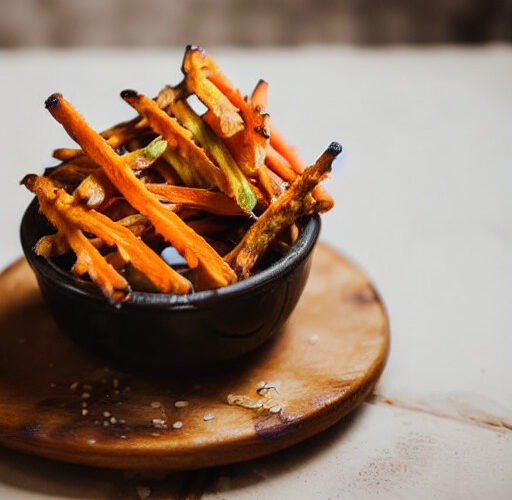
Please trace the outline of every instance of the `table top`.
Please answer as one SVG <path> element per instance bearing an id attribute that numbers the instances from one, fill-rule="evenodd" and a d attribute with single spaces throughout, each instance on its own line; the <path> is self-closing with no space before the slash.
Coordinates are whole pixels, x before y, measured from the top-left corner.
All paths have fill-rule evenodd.
<path id="1" fill-rule="evenodd" d="M 269 82 L 269 109 L 274 123 L 309 163 L 334 139 L 344 144 L 344 154 L 325 186 L 336 198 L 336 208 L 324 217 L 322 239 L 359 263 L 372 278 L 387 305 L 391 320 L 392 344 L 388 365 L 372 397 L 351 415 L 321 435 L 271 457 L 219 469 L 160 477 L 99 470 L 49 462 L 0 448 L 0 498 L 25 499 L 54 498 L 144 498 L 198 498 L 243 500 L 269 498 L 319 499 L 352 498 L 509 498 L 512 490 L 512 315 L 509 303 L 512 298 L 512 47 L 497 46 L 469 49 L 442 47 L 431 49 L 361 49 L 331 46 L 281 50 L 218 49 L 211 51 L 223 70 L 246 93 L 262 77 Z M 31 195 L 17 184 L 26 172 L 40 173 L 51 164 L 52 148 L 74 144 L 43 108 L 45 97 L 60 90 L 97 130 L 133 115 L 118 95 L 123 88 L 133 88 L 152 96 L 163 84 L 179 82 L 182 50 L 140 50 L 0 51 L 0 92 L 2 103 L 0 144 L 3 156 L 0 180 L 1 268 L 22 254 L 18 239 L 18 223 Z"/>

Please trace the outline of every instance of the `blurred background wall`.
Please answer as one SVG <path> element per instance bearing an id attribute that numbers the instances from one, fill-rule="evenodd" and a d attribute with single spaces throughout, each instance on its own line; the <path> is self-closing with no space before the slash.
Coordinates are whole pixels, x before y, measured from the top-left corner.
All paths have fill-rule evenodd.
<path id="1" fill-rule="evenodd" d="M 475 43 L 512 40 L 512 0 L 258 0 L 13 0 L 0 0 L 0 47 L 69 46 L 154 46 L 183 45 L 191 42 L 206 45 L 235 45 L 254 46 L 341 42 L 366 45 L 395 44 Z"/>

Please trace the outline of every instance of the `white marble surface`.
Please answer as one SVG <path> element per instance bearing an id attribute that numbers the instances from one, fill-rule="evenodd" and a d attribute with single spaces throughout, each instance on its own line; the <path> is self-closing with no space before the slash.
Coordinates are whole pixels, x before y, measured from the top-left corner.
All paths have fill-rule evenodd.
<path id="1" fill-rule="evenodd" d="M 204 497 L 212 499 L 319 498 L 511 498 L 512 492 L 512 130 L 512 47 L 499 46 L 469 50 L 448 48 L 369 50 L 313 47 L 290 51 L 216 50 L 212 52 L 225 72 L 246 92 L 261 76 L 270 82 L 269 110 L 281 133 L 297 144 L 302 157 L 311 162 L 332 139 L 344 144 L 344 158 L 326 185 L 338 201 L 335 209 L 324 218 L 323 239 L 348 254 L 368 272 L 383 296 L 391 316 L 392 348 L 387 368 L 372 399 L 353 415 L 324 434 L 276 456 L 216 471 Z M 132 114 L 117 94 L 128 87 L 153 95 L 163 84 L 177 82 L 182 51 L 81 51 L 67 52 L 0 52 L 1 146 L 0 191 L 0 266 L 4 266 L 21 254 L 17 233 L 20 216 L 31 196 L 16 184 L 27 172 L 41 172 L 50 162 L 52 148 L 72 143 L 43 108 L 44 99 L 54 91 L 61 91 L 98 130 Z M 137 498 L 135 486 L 146 482 L 153 490 L 152 498 L 175 498 L 161 492 L 181 482 L 208 481 L 209 473 L 188 474 L 165 481 L 126 478 L 121 474 L 55 464 L 0 449 L 0 498 Z"/>

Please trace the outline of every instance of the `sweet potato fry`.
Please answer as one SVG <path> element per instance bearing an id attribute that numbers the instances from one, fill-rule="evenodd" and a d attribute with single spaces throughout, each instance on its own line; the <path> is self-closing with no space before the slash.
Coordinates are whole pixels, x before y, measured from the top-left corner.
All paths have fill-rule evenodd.
<path id="1" fill-rule="evenodd" d="M 99 252 L 85 236 L 77 226 L 70 222 L 64 213 L 58 209 L 57 204 L 59 193 L 69 196 L 62 190 L 56 188 L 48 178 L 29 175 L 23 179 L 22 183 L 37 196 L 40 206 L 40 210 L 65 238 L 77 257 L 76 271 L 81 275 L 86 270 L 94 282 L 98 284 L 103 292 L 113 304 L 126 299 L 130 292 L 129 286 L 126 280 L 116 272 L 114 268 L 106 262 Z"/>
<path id="2" fill-rule="evenodd" d="M 162 90 L 166 94 L 167 109 L 173 113 L 176 117 L 193 135 L 196 140 L 210 155 L 218 164 L 226 180 L 223 187 L 219 185 L 219 188 L 235 199 L 240 207 L 250 213 L 258 201 L 251 185 L 223 142 L 203 120 L 195 112 L 186 101 L 180 99 L 178 100 L 170 98 L 171 89 L 168 87 Z"/>
<path id="3" fill-rule="evenodd" d="M 307 195 L 330 171 L 333 160 L 341 151 L 341 146 L 337 143 L 333 142 L 319 158 L 315 164 L 305 169 L 303 173 L 295 179 L 289 189 L 282 194 L 275 202 L 270 205 L 254 224 L 250 228 L 238 244 L 225 258 L 240 277 L 248 277 L 251 269 L 257 261 L 265 252 L 272 242 L 284 228 L 294 223 L 296 219 L 306 211 L 304 206 Z"/>
<path id="4" fill-rule="evenodd" d="M 197 208 L 213 214 L 222 215 L 244 215 L 245 213 L 233 200 L 221 192 L 210 191 L 205 189 L 176 186 L 161 184 L 147 184 L 146 187 L 149 191 L 157 195 L 168 202 L 180 204 L 190 207 Z"/>
<path id="5" fill-rule="evenodd" d="M 131 120 L 119 123 L 100 133 L 103 138 L 107 140 L 108 144 L 114 148 L 118 147 L 138 136 L 145 130 L 149 129 L 147 121 L 139 116 Z M 69 160 L 83 155 L 83 151 L 80 149 L 64 148 L 58 148 L 53 151 L 53 157 L 63 161 Z"/>
<path id="6" fill-rule="evenodd" d="M 101 169 L 97 169 L 80 183 L 74 193 L 77 199 L 83 204 L 89 208 L 96 208 L 102 205 L 116 190 L 106 175 Z M 160 138 L 157 138 L 145 147 L 123 155 L 123 158 L 132 170 L 136 171 L 145 169 L 152 165 L 155 160 L 164 152 L 168 143 Z"/>
<path id="7" fill-rule="evenodd" d="M 55 187 L 49 179 L 44 177 L 37 177 L 33 182 L 33 190 L 39 199 L 49 199 L 53 196 L 53 203 L 55 209 L 67 223 L 94 234 L 109 246 L 115 245 L 118 251 L 127 262 L 131 262 L 133 266 L 147 276 L 157 289 L 166 293 L 187 293 L 190 289 L 190 283 L 170 267 L 152 250 L 139 239 L 126 227 L 113 221 L 104 215 L 94 210 L 88 210 L 75 203 L 74 197 Z"/>
<path id="8" fill-rule="evenodd" d="M 84 120 L 60 94 L 54 94 L 46 100 L 46 106 L 56 120 L 60 122 L 71 136 L 79 143 L 82 148 L 103 170 L 117 189 L 121 192 L 129 203 L 142 214 L 147 216 L 157 232 L 170 242 L 185 259 L 191 268 L 197 268 L 196 272 L 201 284 L 201 288 L 216 288 L 236 281 L 236 276 L 234 272 L 208 244 L 205 240 L 191 229 L 175 214 L 162 206 L 156 195 L 149 192 L 146 188 L 137 178 L 129 166 L 123 161 L 123 157 L 116 154 L 101 136 L 93 131 Z"/>
<path id="9" fill-rule="evenodd" d="M 266 163 L 272 171 L 288 182 L 292 182 L 299 175 L 281 155 L 270 146 L 267 150 Z M 313 197 L 317 200 L 318 204 L 317 210 L 320 212 L 325 212 L 331 209 L 334 205 L 334 201 L 330 195 L 320 186 L 316 186 L 312 191 Z"/>
<path id="10" fill-rule="evenodd" d="M 219 168 L 213 164 L 204 151 L 193 142 L 191 132 L 183 127 L 158 106 L 156 102 L 142 95 L 130 90 L 126 90 L 121 93 L 121 97 L 147 119 L 153 130 L 161 135 L 168 143 L 168 149 L 164 155 L 164 159 L 169 159 L 174 167 L 176 163 L 180 166 L 176 169 L 179 175 L 184 170 L 194 170 L 197 174 L 196 178 L 191 174 L 194 181 L 198 177 L 204 181 L 205 187 L 215 187 L 225 190 L 225 180 Z"/>
<path id="11" fill-rule="evenodd" d="M 245 127 L 242 118 L 238 113 L 238 109 L 208 78 L 212 72 L 217 70 L 215 62 L 210 58 L 202 48 L 194 46 L 188 46 L 185 53 L 182 66 L 182 70 L 185 76 L 185 84 L 190 93 L 195 93 L 200 100 L 211 110 L 215 119 L 214 129 L 219 133 L 221 137 L 231 137 Z"/>

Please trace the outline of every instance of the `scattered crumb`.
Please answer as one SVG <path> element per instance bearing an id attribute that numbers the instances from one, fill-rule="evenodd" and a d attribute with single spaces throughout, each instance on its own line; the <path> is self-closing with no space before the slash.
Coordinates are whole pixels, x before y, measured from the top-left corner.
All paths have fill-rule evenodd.
<path id="1" fill-rule="evenodd" d="M 124 419 L 120 419 L 119 422 L 121 424 L 126 424 L 126 420 Z"/>
<path id="2" fill-rule="evenodd" d="M 189 403 L 188 401 L 184 401 L 180 400 L 175 402 L 174 405 L 177 408 L 181 408 L 185 407 L 189 405 Z"/>
<path id="3" fill-rule="evenodd" d="M 90 397 L 90 393 L 86 392 L 83 392 L 81 396 L 82 399 L 89 399 Z"/>
<path id="4" fill-rule="evenodd" d="M 203 415 L 203 420 L 205 421 L 209 421 L 214 419 L 216 417 L 212 414 L 210 413 Z"/>
<path id="5" fill-rule="evenodd" d="M 114 424 L 118 421 L 117 420 L 116 418 L 112 416 L 110 419 L 110 423 L 113 424 Z"/>
<path id="6" fill-rule="evenodd" d="M 315 335 L 310 336 L 308 340 L 309 344 L 313 345 L 317 343 L 319 339 L 319 336 L 317 334 L 313 334 Z"/>
<path id="7" fill-rule="evenodd" d="M 158 418 L 154 418 L 153 420 L 152 418 L 152 426 L 158 429 L 167 429 L 167 422 L 163 419 Z"/>
<path id="8" fill-rule="evenodd" d="M 161 403 L 157 401 L 153 401 L 155 402 L 151 402 L 150 406 L 153 408 L 159 408 L 161 407 Z"/>
<path id="9" fill-rule="evenodd" d="M 76 381 L 74 382 L 70 385 L 70 391 L 75 391 L 77 388 L 79 384 Z"/>
<path id="10" fill-rule="evenodd" d="M 149 487 L 145 486 L 136 486 L 136 490 L 138 495 L 141 500 L 145 500 L 150 497 L 151 493 L 151 489 Z"/>
<path id="11" fill-rule="evenodd" d="M 103 424 L 104 427 L 107 427 L 111 424 L 107 421 L 104 421 Z"/>
<path id="12" fill-rule="evenodd" d="M 162 434 L 155 432 L 151 433 L 151 435 L 155 437 L 158 437 Z"/>
<path id="13" fill-rule="evenodd" d="M 88 404 L 87 401 L 83 401 L 81 404 L 82 408 L 86 408 Z"/>
<path id="14" fill-rule="evenodd" d="M 111 413 L 108 411 L 104 411 L 103 414 L 104 417 L 107 418 L 111 416 Z"/>
<path id="15" fill-rule="evenodd" d="M 182 428 L 183 424 L 181 421 L 177 421 L 172 424 L 173 429 L 178 429 Z"/>
<path id="16" fill-rule="evenodd" d="M 96 443 L 96 440 L 94 439 L 88 439 L 86 442 L 87 444 L 92 445 Z"/>
<path id="17" fill-rule="evenodd" d="M 125 435 L 120 435 L 120 438 L 123 439 L 127 439 L 127 436 Z"/>
<path id="18" fill-rule="evenodd" d="M 86 409 L 82 409 L 81 414 L 83 415 L 81 416 L 86 416 L 88 414 L 88 410 Z"/>

